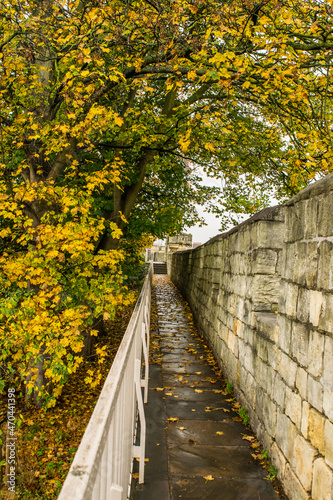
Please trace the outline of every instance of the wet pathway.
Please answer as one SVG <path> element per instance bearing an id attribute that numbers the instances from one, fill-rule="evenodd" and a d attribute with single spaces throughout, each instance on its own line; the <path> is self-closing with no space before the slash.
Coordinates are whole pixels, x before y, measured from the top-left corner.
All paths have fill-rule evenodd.
<path id="1" fill-rule="evenodd" d="M 267 479 L 267 474 L 260 464 L 261 458 L 255 438 L 243 424 L 237 412 L 237 405 L 226 391 L 214 360 L 209 350 L 197 333 L 188 306 L 167 276 L 154 276 L 154 287 L 157 303 L 158 331 L 151 334 L 154 347 L 150 372 L 149 401 L 146 407 L 147 432 L 145 484 L 140 486 L 134 478 L 131 499 L 136 500 L 215 499 L 232 500 L 273 500 L 278 498 L 271 483 Z"/>

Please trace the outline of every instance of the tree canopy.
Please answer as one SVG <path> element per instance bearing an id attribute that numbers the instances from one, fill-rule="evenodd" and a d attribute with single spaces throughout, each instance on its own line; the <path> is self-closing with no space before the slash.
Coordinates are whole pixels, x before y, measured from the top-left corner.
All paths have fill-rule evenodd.
<path id="1" fill-rule="evenodd" d="M 289 196 L 305 186 L 311 179 L 332 170 L 332 90 L 331 73 L 333 38 L 332 1 L 181 0 L 4 0 L 0 6 L 0 245 L 1 283 L 0 314 L 1 362 L 4 370 L 25 381 L 29 391 L 46 395 L 46 380 L 53 382 L 51 405 L 64 383 L 81 361 L 85 331 L 95 329 L 95 317 L 111 317 L 115 307 L 128 301 L 122 280 L 121 263 L 125 256 L 122 241 L 132 242 L 137 251 L 149 236 L 162 237 L 198 220 L 194 204 L 204 201 L 220 214 L 231 208 L 251 213 L 259 209 L 271 191 L 278 197 Z M 210 176 L 224 177 L 226 187 L 221 200 L 217 190 L 201 187 L 198 165 Z"/>

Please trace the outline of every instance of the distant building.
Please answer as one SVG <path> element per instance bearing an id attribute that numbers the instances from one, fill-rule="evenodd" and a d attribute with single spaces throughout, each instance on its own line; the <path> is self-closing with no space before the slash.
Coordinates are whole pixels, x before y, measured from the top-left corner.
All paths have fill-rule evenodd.
<path id="1" fill-rule="evenodd" d="M 174 252 L 186 250 L 192 248 L 192 234 L 181 233 L 181 234 L 173 236 L 168 237 L 165 245 L 154 245 L 150 248 L 146 250 L 146 260 L 152 260 L 156 262 L 167 262 L 167 255 Z M 197 246 L 201 244 L 196 244 Z"/>

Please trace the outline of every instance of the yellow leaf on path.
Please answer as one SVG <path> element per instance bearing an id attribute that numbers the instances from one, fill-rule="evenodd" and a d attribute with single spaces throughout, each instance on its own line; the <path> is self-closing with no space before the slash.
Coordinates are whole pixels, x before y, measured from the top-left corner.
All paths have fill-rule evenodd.
<path id="1" fill-rule="evenodd" d="M 247 435 L 243 435 L 243 439 L 242 437 L 243 440 L 247 440 L 251 442 L 255 440 L 256 439 L 252 436 Z"/>
<path id="2" fill-rule="evenodd" d="M 139 477 L 139 473 L 133 473 L 132 476 L 133 479 L 138 479 Z"/>
<path id="3" fill-rule="evenodd" d="M 176 422 L 180 419 L 177 417 L 171 417 L 167 419 L 169 420 L 168 421 L 172 422 Z"/>
<path id="4" fill-rule="evenodd" d="M 216 435 L 222 435 L 225 434 L 221 431 L 218 431 L 217 430 Z"/>
<path id="5" fill-rule="evenodd" d="M 209 476 L 205 476 L 204 479 L 207 481 L 215 480 L 213 479 L 215 478 L 211 475 L 207 475 Z"/>
<path id="6" fill-rule="evenodd" d="M 162 391 L 165 389 L 163 388 L 158 387 L 154 389 L 157 391 Z"/>
<path id="7" fill-rule="evenodd" d="M 177 429 L 184 430 L 186 430 L 186 427 L 177 427 Z"/>
<path id="8" fill-rule="evenodd" d="M 196 389 L 195 388 L 195 392 L 198 393 L 202 393 L 203 391 L 204 390 Z"/>

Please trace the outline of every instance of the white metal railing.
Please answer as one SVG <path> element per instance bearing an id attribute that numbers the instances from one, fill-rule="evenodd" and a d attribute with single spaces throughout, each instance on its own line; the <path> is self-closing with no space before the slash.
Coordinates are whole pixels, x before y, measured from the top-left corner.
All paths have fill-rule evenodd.
<path id="1" fill-rule="evenodd" d="M 149 350 L 149 339 L 151 292 L 151 281 L 153 273 L 153 266 L 150 262 L 149 270 L 140 295 L 121 343 L 92 415 L 59 496 L 57 500 L 125 500 L 129 497 L 132 467 L 134 458 L 139 458 L 139 483 L 144 483 L 144 469 L 146 426 L 143 403 L 147 402 L 148 392 Z M 140 445 L 133 445 L 138 414 L 140 421 Z M 142 378 L 143 366 L 144 360 L 144 375 Z"/>

